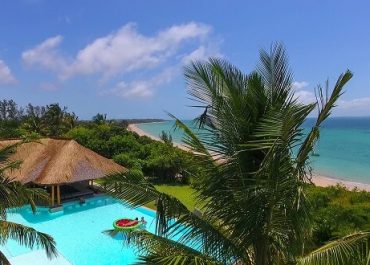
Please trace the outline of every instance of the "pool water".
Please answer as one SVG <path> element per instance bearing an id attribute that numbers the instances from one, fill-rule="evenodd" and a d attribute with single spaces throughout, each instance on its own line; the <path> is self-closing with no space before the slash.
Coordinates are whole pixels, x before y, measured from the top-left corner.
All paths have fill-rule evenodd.
<path id="1" fill-rule="evenodd" d="M 77 265 L 90 265 L 94 264 L 101 265 L 130 264 L 138 260 L 133 246 L 128 247 L 124 245 L 121 238 L 113 238 L 101 232 L 112 228 L 112 224 L 114 220 L 124 217 L 133 218 L 131 219 L 144 217 L 147 222 L 146 230 L 154 233 L 155 225 L 155 212 L 146 208 L 130 209 L 118 201 L 108 196 L 100 196 L 85 200 L 87 201 L 84 205 L 80 205 L 78 202 L 65 204 L 63 212 L 51 213 L 45 208 L 40 209 L 34 215 L 28 205 L 15 212 L 9 213 L 8 220 L 29 226 L 53 236 L 57 244 L 57 248 L 61 255 L 72 264 Z M 1 246 L 0 250 L 4 252 L 8 259 L 31 252 L 32 250 L 21 246 L 14 241 L 9 240 L 5 246 Z"/>

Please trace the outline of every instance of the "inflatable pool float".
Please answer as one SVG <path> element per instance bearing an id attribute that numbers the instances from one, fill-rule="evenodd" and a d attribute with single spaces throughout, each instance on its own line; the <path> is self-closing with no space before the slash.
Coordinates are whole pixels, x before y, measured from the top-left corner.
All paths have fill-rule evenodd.
<path id="1" fill-rule="evenodd" d="M 141 223 L 137 220 L 135 220 L 127 218 L 121 218 L 123 219 L 119 219 L 113 222 L 113 226 L 115 230 L 126 231 L 131 231 L 136 229 L 140 227 L 141 225 Z"/>

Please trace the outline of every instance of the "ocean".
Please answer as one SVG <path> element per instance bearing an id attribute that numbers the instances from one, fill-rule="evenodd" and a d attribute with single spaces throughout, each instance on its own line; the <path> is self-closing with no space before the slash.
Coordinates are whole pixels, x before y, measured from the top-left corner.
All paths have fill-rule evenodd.
<path id="1" fill-rule="evenodd" d="M 311 166 L 313 167 L 314 173 L 338 179 L 363 183 L 370 184 L 370 117 L 355 117 L 347 118 L 329 118 L 322 127 L 320 139 L 314 151 L 320 156 L 311 156 Z M 183 135 L 182 130 L 173 130 L 174 121 L 164 121 L 166 122 L 156 123 L 139 124 L 138 127 L 144 131 L 154 136 L 159 136 L 162 131 L 169 132 L 172 136 L 174 142 L 181 143 Z M 308 131 L 314 120 L 309 118 L 303 127 Z M 185 123 L 192 128 L 192 121 L 186 119 Z"/>

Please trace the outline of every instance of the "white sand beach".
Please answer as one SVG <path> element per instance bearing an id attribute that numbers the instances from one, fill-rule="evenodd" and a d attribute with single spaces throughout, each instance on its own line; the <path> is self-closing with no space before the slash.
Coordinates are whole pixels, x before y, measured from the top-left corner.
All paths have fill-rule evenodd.
<path id="1" fill-rule="evenodd" d="M 347 188 L 352 190 L 352 189 L 356 188 L 360 190 L 364 190 L 370 192 L 370 184 L 366 184 L 357 182 L 353 182 L 334 178 L 320 175 L 313 175 L 312 180 L 313 183 L 318 186 L 324 187 L 333 186 L 339 184 L 344 186 Z M 162 140 L 158 137 L 154 136 L 144 131 L 137 126 L 137 124 L 129 124 L 128 129 L 129 130 L 135 132 L 139 135 L 142 136 L 146 136 L 151 138 L 154 140 L 160 141 Z M 181 144 L 175 143 L 174 144 L 175 146 L 183 150 L 188 151 L 189 151 L 189 148 Z"/>
<path id="2" fill-rule="evenodd" d="M 312 179 L 313 183 L 318 186 L 325 187 L 331 186 L 339 184 L 342 185 L 351 190 L 356 188 L 359 190 L 364 190 L 370 192 L 370 184 L 366 184 L 362 183 L 349 181 L 345 180 L 337 179 L 330 177 L 318 175 L 314 175 Z"/>
<path id="3" fill-rule="evenodd" d="M 140 136 L 146 136 L 152 138 L 154 140 L 160 141 L 160 138 L 152 135 L 144 131 L 137 126 L 137 124 L 129 124 L 127 128 L 128 130 L 136 133 Z"/>
<path id="4" fill-rule="evenodd" d="M 158 141 L 162 141 L 159 137 L 155 136 L 152 135 L 144 131 L 137 126 L 137 124 L 129 124 L 127 129 L 130 131 L 137 133 L 140 136 L 146 136 L 154 140 Z M 174 147 L 175 145 L 176 147 L 186 151 L 190 151 L 191 150 L 187 147 L 181 144 L 175 143 L 173 143 Z"/>

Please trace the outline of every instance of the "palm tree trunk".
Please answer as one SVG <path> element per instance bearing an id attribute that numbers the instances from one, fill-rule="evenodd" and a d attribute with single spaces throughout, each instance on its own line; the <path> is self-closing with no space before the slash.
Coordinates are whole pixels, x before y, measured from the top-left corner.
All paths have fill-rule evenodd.
<path id="1" fill-rule="evenodd" d="M 258 265 L 269 265 L 268 249 L 266 243 L 267 242 L 266 239 L 262 239 L 262 237 L 257 244 L 255 246 L 255 264 Z"/>

